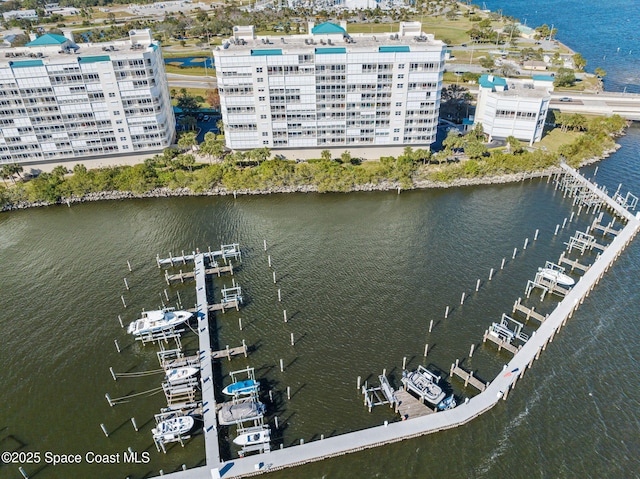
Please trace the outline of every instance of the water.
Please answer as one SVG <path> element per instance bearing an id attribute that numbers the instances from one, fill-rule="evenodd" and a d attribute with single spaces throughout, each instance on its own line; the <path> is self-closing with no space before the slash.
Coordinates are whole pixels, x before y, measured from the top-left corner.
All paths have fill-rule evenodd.
<path id="1" fill-rule="evenodd" d="M 571 233 L 591 221 L 585 214 L 554 238 L 554 227 L 571 214 L 571 204 L 543 180 L 508 185 L 412 192 L 220 198 L 163 199 L 74 205 L 0 215 L 0 245 L 3 263 L 2 364 L 2 410 L 0 440 L 4 450 L 113 454 L 127 450 L 150 453 L 150 464 L 70 465 L 24 465 L 32 477 L 141 477 L 202 464 L 202 436 L 163 455 L 156 452 L 150 437 L 151 420 L 164 404 L 161 394 L 109 408 L 104 393 L 113 398 L 156 388 L 160 377 L 112 380 L 108 367 L 118 372 L 156 369 L 155 346 L 134 344 L 117 323 L 119 313 L 127 323 L 142 309 L 159 306 L 164 287 L 162 272 L 155 265 L 154 256 L 239 240 L 244 248 L 244 260 L 234 279 L 246 290 L 247 307 L 216 318 L 218 347 L 239 345 L 243 338 L 255 349 L 249 357 L 219 364 L 220 375 L 252 365 L 265 386 L 275 390 L 269 413 L 285 427 L 275 435 L 286 446 L 359 429 L 394 419 L 390 409 L 381 407 L 368 414 L 356 389 L 356 376 L 373 381 L 384 367 L 398 386 L 403 356 L 411 368 L 421 364 L 446 371 L 456 358 L 467 358 L 470 344 L 479 342 L 484 330 L 514 303 L 540 264 L 558 257 Z M 640 339 L 635 324 L 640 296 L 634 285 L 640 271 L 640 249 L 634 242 L 505 403 L 464 428 L 274 474 L 278 477 L 422 477 L 427 470 L 455 477 L 530 477 L 533 470 L 546 476 L 632 477 L 638 469 L 638 383 L 634 373 Z M 596 180 L 615 190 L 621 175 L 639 192 L 634 152 L 640 144 L 640 129 L 634 128 L 622 139 L 623 149 L 600 165 Z M 484 380 L 492 379 L 509 357 L 481 345 L 465 364 Z M 195 301 L 192 283 L 167 289 L 173 303 L 178 291 L 187 306 Z M 279 283 L 274 286 L 262 243 L 266 238 Z M 19 477 L 15 466 L 2 466 L 0 477 Z M 455 381 L 452 390 L 460 397 L 472 394 Z M 498 269 L 504 256 L 507 265 L 488 282 L 489 269 Z M 195 334 L 185 337 L 185 348 L 196 349 Z M 537 309 L 548 312 L 556 302 L 548 298 Z M 215 279 L 216 288 L 230 284 L 230 278 Z M 136 434 L 129 421 L 133 416 L 141 429 Z M 110 430 L 109 439 L 101 433 L 101 422 Z M 121 355 L 115 351 L 114 338 L 123 346 Z M 426 342 L 431 350 L 426 361 L 422 356 Z M 297 339 L 294 348 L 288 343 L 292 331 Z M 477 278 L 484 281 L 479 292 L 474 291 Z M 463 291 L 468 294 L 464 306 L 458 304 Z M 443 317 L 447 306 L 454 308 L 446 321 Z M 281 288 L 283 303 L 277 303 L 277 288 Z M 510 259 L 514 246 L 520 250 L 515 260 Z M 286 388 L 291 387 L 292 401 L 286 400 Z M 540 229 L 539 241 L 533 242 L 535 229 Z M 278 371 L 281 357 L 286 371 Z M 125 291 L 123 276 L 132 290 Z M 282 321 L 286 307 L 289 323 Z M 225 454 L 236 454 L 225 445 Z"/>
<path id="2" fill-rule="evenodd" d="M 533 2 L 529 0 L 489 0 L 484 3 L 488 9 L 495 11 L 502 10 L 503 14 L 511 16 L 533 28 L 546 24 L 558 29 L 557 39 L 575 51 L 580 52 L 587 61 L 586 71 L 593 73 L 598 66 L 608 72 L 604 80 L 606 90 L 640 93 L 640 34 L 637 28 L 637 20 L 640 16 L 640 3 L 635 0 L 612 0 L 605 2 L 593 0 L 567 0 L 560 2 L 553 0 L 541 0 Z"/>
<path id="3" fill-rule="evenodd" d="M 509 185 L 404 193 L 365 193 L 345 195 L 287 195 L 264 197 L 164 199 L 78 205 L 0 214 L 0 254 L 2 273 L 0 432 L 1 450 L 83 454 L 81 465 L 24 464 L 29 476 L 41 479 L 69 477 L 146 477 L 203 463 L 202 436 L 163 455 L 156 452 L 150 437 L 151 419 L 163 404 L 161 394 L 109 408 L 104 393 L 117 397 L 158 387 L 159 377 L 112 380 L 108 368 L 121 372 L 156 369 L 155 346 L 134 345 L 119 326 L 117 315 L 132 321 L 141 309 L 159 306 L 165 285 L 154 256 L 238 240 L 246 251 L 236 278 L 245 289 L 248 303 L 244 309 L 217 317 L 218 346 L 238 345 L 243 338 L 256 349 L 248 357 L 220 364 L 219 375 L 250 365 L 275 394 L 269 413 L 286 426 L 276 436 L 285 446 L 383 423 L 394 418 L 386 407 L 367 413 L 355 385 L 357 376 L 374 379 L 385 367 L 397 386 L 403 356 L 411 368 L 421 363 L 446 370 L 454 359 L 467 357 L 470 343 L 478 343 L 485 328 L 509 309 L 541 262 L 558 257 L 571 233 L 589 222 L 585 215 L 555 238 L 553 231 L 572 209 L 544 180 Z M 276 478 L 428 477 L 639 477 L 640 466 L 638 352 L 640 247 L 637 241 L 630 246 L 504 403 L 462 428 L 269 475 Z M 637 42 L 637 32 L 626 21 L 638 8 L 634 2 L 537 2 L 534 10 L 518 0 L 486 4 L 514 16 L 528 15 L 528 24 L 552 23 L 560 29 L 559 38 L 608 71 L 606 88 L 631 91 L 639 70 L 634 56 L 610 55 L 619 42 Z M 599 165 L 596 182 L 640 194 L 637 153 L 640 148 L 640 127 L 634 125 L 620 142 L 624 148 Z M 465 365 L 490 380 L 509 357 L 482 345 Z M 149 464 L 86 464 L 84 453 L 114 454 L 128 449 L 150 453 Z M 192 284 L 167 289 L 173 303 L 179 291 L 185 305 L 195 302 Z M 274 286 L 261 243 L 266 238 L 279 283 Z M 16 465 L 0 465 L 0 478 L 20 478 Z M 503 256 L 508 258 L 506 268 L 487 283 L 489 268 L 497 269 Z M 526 237 L 530 247 L 510 261 L 514 246 L 521 250 Z M 195 334 L 185 337 L 185 348 L 196 349 Z M 537 309 L 550 311 L 555 300 L 547 299 Z M 128 420 L 134 416 L 141 430 L 136 434 Z M 442 317 L 447 304 L 454 308 L 447 321 Z M 431 347 L 427 361 L 422 358 L 425 342 Z M 484 280 L 480 292 L 473 292 L 477 278 Z M 457 396 L 471 394 L 454 383 Z M 288 343 L 291 331 L 298 340 L 294 348 Z M 101 433 L 101 422 L 110 430 L 109 439 Z M 286 386 L 292 387 L 292 401 L 286 401 Z M 531 243 L 535 228 L 541 229 L 538 241 Z M 115 351 L 114 338 L 123 346 L 121 355 Z M 622 20 L 603 21 L 623 11 Z M 217 289 L 232 280 L 215 279 Z M 279 373 L 279 358 L 285 360 L 285 373 Z M 277 287 L 282 289 L 283 303 L 277 303 Z M 289 323 L 282 321 L 282 309 L 287 308 Z M 611 65 L 595 62 L 605 54 Z M 238 331 L 238 317 L 243 319 L 244 331 Z M 125 261 L 130 260 L 135 270 L 129 273 Z M 123 277 L 127 277 L 131 290 L 125 291 Z M 469 298 L 459 306 L 461 292 Z"/>

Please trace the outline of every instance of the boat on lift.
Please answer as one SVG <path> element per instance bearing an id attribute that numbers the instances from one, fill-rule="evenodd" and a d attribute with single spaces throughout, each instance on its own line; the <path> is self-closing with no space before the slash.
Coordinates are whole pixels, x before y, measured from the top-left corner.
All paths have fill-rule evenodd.
<path id="1" fill-rule="evenodd" d="M 441 411 L 455 408 L 457 405 L 457 403 L 453 394 L 439 402 L 437 406 L 437 409 Z"/>
<path id="2" fill-rule="evenodd" d="M 247 399 L 237 402 L 231 402 L 223 403 L 218 413 L 219 425 L 231 425 L 242 422 L 256 420 L 262 418 L 266 410 L 266 408 L 264 404 L 258 401 L 254 401 L 253 399 Z"/>
<path id="3" fill-rule="evenodd" d="M 258 391 L 259 387 L 259 382 L 252 379 L 247 379 L 249 380 L 238 381 L 231 384 L 223 388 L 222 392 L 227 395 L 234 396 L 250 395 Z"/>
<path id="4" fill-rule="evenodd" d="M 174 440 L 181 436 L 190 432 L 193 427 L 195 422 L 193 416 L 176 416 L 159 422 L 156 427 L 152 429 L 153 439 L 167 441 Z"/>
<path id="5" fill-rule="evenodd" d="M 429 371 L 420 364 L 415 372 L 403 371 L 403 376 L 401 380 L 407 389 L 415 393 L 422 399 L 435 406 L 441 402 L 445 398 L 445 394 L 442 389 L 438 384 L 440 377 Z"/>
<path id="6" fill-rule="evenodd" d="M 560 270 L 546 267 L 544 268 L 539 268 L 538 271 L 543 278 L 562 286 L 572 286 L 575 284 L 575 280 Z"/>
<path id="7" fill-rule="evenodd" d="M 145 334 L 155 333 L 173 328 L 189 320 L 194 314 L 187 311 L 175 310 L 175 308 L 164 308 L 160 310 L 154 310 L 143 312 L 141 318 L 129 324 L 127 331 L 130 334 L 138 336 Z"/>
<path id="8" fill-rule="evenodd" d="M 178 367 L 169 369 L 166 370 L 166 379 L 169 383 L 174 384 L 181 383 L 194 376 L 198 373 L 199 369 L 195 367 L 187 366 L 182 367 Z"/>
<path id="9" fill-rule="evenodd" d="M 252 428 L 240 434 L 234 439 L 233 438 L 233 443 L 240 446 L 250 446 L 258 444 L 262 444 L 270 442 L 270 430 L 267 426 L 263 428 Z"/>

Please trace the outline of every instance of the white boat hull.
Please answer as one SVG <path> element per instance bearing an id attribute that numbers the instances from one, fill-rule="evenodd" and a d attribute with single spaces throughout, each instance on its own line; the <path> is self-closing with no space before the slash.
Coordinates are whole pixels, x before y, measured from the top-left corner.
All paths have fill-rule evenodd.
<path id="1" fill-rule="evenodd" d="M 182 435 L 187 434 L 193 427 L 195 422 L 193 417 L 189 416 L 181 416 L 163 420 L 152 431 L 154 439 L 169 440 L 175 439 Z"/>
<path id="2" fill-rule="evenodd" d="M 187 321 L 192 317 L 192 313 L 185 311 L 176 311 L 168 309 L 149 311 L 143 314 L 142 318 L 130 323 L 127 330 L 129 334 L 138 335 L 150 334 L 170 329 L 175 327 Z"/>
<path id="3" fill-rule="evenodd" d="M 571 286 L 575 285 L 575 280 L 566 274 L 560 271 L 549 268 L 542 268 L 538 270 L 542 277 L 557 284 L 561 286 Z"/>
<path id="4" fill-rule="evenodd" d="M 198 373 L 199 369 L 194 367 L 181 367 L 179 368 L 173 368 L 166 371 L 166 379 L 169 383 L 174 384 L 180 383 L 194 376 Z"/>
<path id="5" fill-rule="evenodd" d="M 233 443 L 240 446 L 248 446 L 256 444 L 262 444 L 270 442 L 270 429 L 265 429 L 257 432 L 248 432 L 240 435 L 233 439 Z"/>

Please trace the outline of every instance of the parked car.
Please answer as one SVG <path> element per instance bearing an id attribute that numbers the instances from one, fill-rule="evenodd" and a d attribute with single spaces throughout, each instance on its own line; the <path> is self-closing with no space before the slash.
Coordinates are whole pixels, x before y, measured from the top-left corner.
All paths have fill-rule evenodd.
<path id="1" fill-rule="evenodd" d="M 210 120 L 210 116 L 208 115 L 204 115 L 203 120 L 204 122 L 208 122 Z"/>
<path id="2" fill-rule="evenodd" d="M 204 117 L 204 114 L 203 113 L 199 113 L 197 116 L 197 121 L 202 121 Z"/>
<path id="3" fill-rule="evenodd" d="M 559 101 L 564 102 L 571 102 L 572 100 L 572 98 L 568 97 L 561 97 L 559 100 Z"/>

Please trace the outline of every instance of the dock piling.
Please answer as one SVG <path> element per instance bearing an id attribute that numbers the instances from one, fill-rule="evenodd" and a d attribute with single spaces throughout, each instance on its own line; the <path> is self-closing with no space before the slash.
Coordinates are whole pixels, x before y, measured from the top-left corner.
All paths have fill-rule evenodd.
<path id="1" fill-rule="evenodd" d="M 555 229 L 554 236 L 557 236 L 560 225 L 558 224 L 557 224 Z"/>
<path id="2" fill-rule="evenodd" d="M 534 236 L 534 241 L 536 241 L 538 237 L 539 231 L 539 229 L 536 229 Z"/>
<path id="3" fill-rule="evenodd" d="M 278 292 L 278 301 L 281 302 L 281 290 L 279 287 Z"/>
<path id="4" fill-rule="evenodd" d="M 138 432 L 139 430 L 134 417 L 130 417 L 132 418 L 130 419 L 132 424 L 135 431 Z"/>
<path id="5" fill-rule="evenodd" d="M 268 265 L 270 269 L 272 265 L 271 262 L 271 257 L 272 256 L 268 255 Z"/>
<path id="6" fill-rule="evenodd" d="M 517 247 L 515 247 L 513 252 L 512 259 L 516 259 L 515 258 L 517 254 Z"/>
<path id="7" fill-rule="evenodd" d="M 280 360 L 280 371 L 283 372 L 284 372 L 284 365 L 282 357 Z"/>
<path id="8" fill-rule="evenodd" d="M 405 357 L 407 356 L 403 357 L 403 362 L 402 369 L 404 370 L 406 369 L 406 365 L 407 357 Z"/>
<path id="9" fill-rule="evenodd" d="M 113 403 L 111 399 L 109 394 L 107 393 L 106 392 L 105 397 L 108 402 L 111 408 L 112 406 L 113 408 Z"/>
<path id="10" fill-rule="evenodd" d="M 118 318 L 121 328 L 125 327 L 124 326 L 122 320 L 121 315 L 118 315 Z"/>
<path id="11" fill-rule="evenodd" d="M 361 385 L 361 376 L 358 376 L 357 379 L 357 390 L 359 390 Z"/>
<path id="12" fill-rule="evenodd" d="M 121 352 L 117 339 L 115 339 L 114 342 L 116 348 L 119 354 Z"/>
<path id="13" fill-rule="evenodd" d="M 101 423 L 100 426 L 102 430 L 106 437 L 109 437 L 109 434 L 107 430 L 105 425 Z"/>
<path id="14" fill-rule="evenodd" d="M 449 313 L 449 309 L 450 309 L 448 305 L 445 310 L 445 319 L 447 318 Z"/>
<path id="15" fill-rule="evenodd" d="M 526 250 L 528 245 L 529 239 L 530 238 L 526 238 L 524 242 L 523 250 Z"/>
<path id="16" fill-rule="evenodd" d="M 295 334 L 291 333 L 291 344 L 293 347 L 295 343 L 294 342 L 294 335 Z"/>
<path id="17" fill-rule="evenodd" d="M 428 349 L 429 347 L 428 342 L 426 345 L 425 343 L 424 356 L 426 358 L 428 354 Z"/>
<path id="18" fill-rule="evenodd" d="M 112 376 L 115 382 L 117 379 L 117 377 L 112 367 L 109 368 L 109 369 Z"/>
<path id="19" fill-rule="evenodd" d="M 566 216 L 564 220 L 563 221 L 562 228 L 563 230 L 566 226 L 567 220 Z"/>
<path id="20" fill-rule="evenodd" d="M 573 221 L 575 213 L 576 212 L 572 211 L 571 214 L 569 221 L 570 224 Z"/>
<path id="21" fill-rule="evenodd" d="M 489 277 L 489 281 L 491 281 L 494 273 L 494 269 L 492 267 L 490 270 Z"/>
<path id="22" fill-rule="evenodd" d="M 128 283 L 126 278 L 123 278 L 126 290 L 130 290 Z"/>
<path id="23" fill-rule="evenodd" d="M 463 292 L 461 297 L 460 304 L 462 305 L 464 303 L 465 297 L 465 292 Z"/>
<path id="24" fill-rule="evenodd" d="M 239 329 L 241 332 L 243 328 L 242 325 L 242 318 L 240 317 L 238 319 L 239 325 Z"/>
<path id="25" fill-rule="evenodd" d="M 29 477 L 23 468 L 21 467 L 22 466 L 18 467 L 19 472 L 20 472 L 24 479 L 29 479 Z"/>
<path id="26" fill-rule="evenodd" d="M 429 329 L 429 333 L 431 333 L 433 325 L 433 320 L 430 320 Z"/>
<path id="27" fill-rule="evenodd" d="M 474 355 L 473 354 L 475 348 L 475 344 L 472 344 L 470 348 L 469 356 L 470 358 Z"/>
<path id="28" fill-rule="evenodd" d="M 276 284 L 276 274 L 274 270 L 273 273 L 273 283 Z"/>
<path id="29" fill-rule="evenodd" d="M 168 293 L 165 287 L 164 292 L 164 294 L 167 302 L 169 302 L 169 298 Z"/>
<path id="30" fill-rule="evenodd" d="M 121 295 L 121 300 L 124 307 L 126 309 L 127 306 L 123 295 Z"/>
<path id="31" fill-rule="evenodd" d="M 127 260 L 127 265 L 130 272 L 132 272 L 132 269 L 131 264 L 129 260 Z"/>
<path id="32" fill-rule="evenodd" d="M 506 258 L 503 258 L 502 260 L 500 269 L 503 270 L 505 264 Z"/>
<path id="33" fill-rule="evenodd" d="M 263 241 L 264 251 L 268 250 L 267 249 L 267 243 L 265 238 Z"/>
<path id="34" fill-rule="evenodd" d="M 476 285 L 475 291 L 478 292 L 479 290 L 480 285 L 482 280 L 478 279 Z"/>
<path id="35" fill-rule="evenodd" d="M 287 399 L 290 400 L 291 398 L 291 390 L 290 386 L 287 386 Z"/>
<path id="36" fill-rule="evenodd" d="M 275 416 L 274 421 L 275 419 L 275 429 L 279 429 L 279 425 L 278 416 Z"/>
<path id="37" fill-rule="evenodd" d="M 289 322 L 287 320 L 287 314 L 286 310 L 283 310 L 284 323 L 285 321 L 285 323 Z"/>

